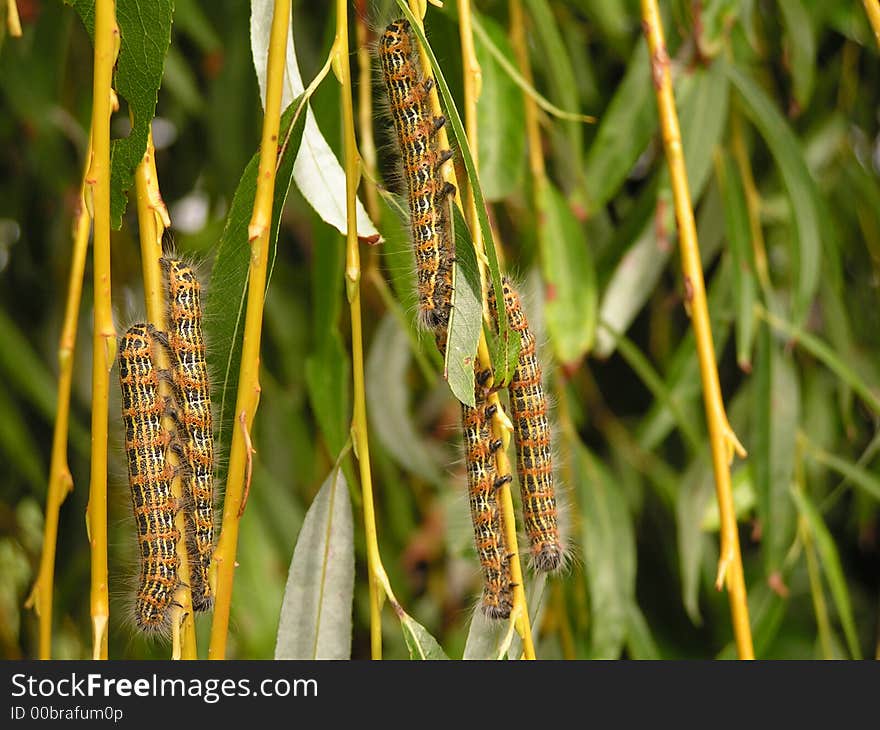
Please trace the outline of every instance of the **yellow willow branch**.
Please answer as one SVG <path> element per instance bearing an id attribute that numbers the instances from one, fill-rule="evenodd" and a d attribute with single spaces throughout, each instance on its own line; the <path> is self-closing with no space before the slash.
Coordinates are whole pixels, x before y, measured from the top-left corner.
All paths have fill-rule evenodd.
<path id="1" fill-rule="evenodd" d="M 109 375 L 116 355 L 116 334 L 112 318 L 110 248 L 110 120 L 112 97 L 111 85 L 113 68 L 119 47 L 119 30 L 115 19 L 115 0 L 97 0 L 95 7 L 93 105 L 91 126 L 92 156 L 86 179 L 87 186 L 86 201 L 90 201 L 94 219 L 93 267 L 94 271 L 94 301 L 90 487 L 86 523 L 91 553 L 90 611 L 93 634 L 93 659 L 106 659 L 108 651 L 107 628 L 109 617 L 107 545 L 107 457 L 109 394 Z"/>
<path id="2" fill-rule="evenodd" d="M 259 374 L 260 347 L 276 167 L 287 37 L 290 21 L 290 0 L 275 0 L 267 63 L 267 89 L 254 208 L 248 230 L 251 249 L 247 301 L 235 417 L 243 426 L 233 430 L 224 503 L 222 527 L 212 566 L 217 572 L 215 607 L 208 655 L 210 659 L 223 659 L 225 654 L 235 566 L 240 514 L 245 483 L 245 471 L 250 453 L 244 438 L 251 430 L 260 395 Z"/>
<path id="3" fill-rule="evenodd" d="M 743 457 L 745 452 L 731 429 L 725 411 L 718 376 L 695 223 L 691 203 L 680 132 L 672 87 L 669 59 L 665 44 L 661 18 L 656 0 L 641 0 L 642 24 L 649 46 L 652 77 L 656 93 L 664 145 L 673 189 L 676 216 L 679 232 L 683 271 L 696 341 L 712 455 L 721 524 L 721 546 L 716 585 L 719 589 L 726 584 L 731 610 L 734 633 L 739 659 L 753 659 L 754 655 L 737 527 L 731 488 L 729 465 L 735 449 Z"/>
<path id="4" fill-rule="evenodd" d="M 367 0 L 355 0 L 357 58 L 359 75 L 358 96 L 358 124 L 361 155 L 368 179 L 376 180 L 377 154 L 373 130 L 372 64 L 370 53 L 370 31 L 367 20 Z M 378 223 L 381 216 L 378 192 L 375 184 L 371 183 L 365 186 L 365 196 L 367 212 L 374 223 Z M 374 247 L 371 251 L 371 266 L 379 253 Z"/>
<path id="5" fill-rule="evenodd" d="M 346 207 L 347 219 L 345 284 L 350 307 L 352 338 L 352 358 L 354 394 L 352 432 L 362 488 L 369 588 L 371 646 L 371 656 L 375 661 L 382 658 L 381 612 L 384 592 L 396 606 L 382 562 L 378 544 L 371 474 L 366 406 L 360 287 L 361 273 L 355 204 L 360 175 L 360 163 L 355 137 L 352 89 L 348 52 L 349 48 L 347 6 L 346 0 L 336 0 L 336 36 L 334 46 L 334 69 L 340 84 L 340 98 L 343 115 L 344 164 L 346 176 Z"/>
<path id="6" fill-rule="evenodd" d="M 150 131 L 144 156 L 137 168 L 135 178 L 146 311 L 148 320 L 160 331 L 166 331 L 167 309 L 161 267 L 159 261 L 162 256 L 162 241 L 164 230 L 170 226 L 170 219 L 159 189 L 152 135 Z M 181 584 L 176 593 L 172 615 L 172 658 L 198 659 L 191 597 L 189 559 L 185 537 L 187 528 L 185 510 L 177 511 L 175 522 L 182 537 L 177 544 L 177 554 L 180 560 L 179 573 Z M 168 356 L 164 348 L 160 347 L 154 351 L 157 367 L 163 371 L 169 368 Z M 171 483 L 172 494 L 179 504 L 183 503 L 182 479 L 178 476 Z M 163 427 L 170 432 L 176 427 L 171 417 L 164 416 Z M 160 381 L 160 393 L 171 396 L 170 384 Z M 170 450 L 166 456 L 175 467 L 179 464 L 179 458 Z"/>
<path id="7" fill-rule="evenodd" d="M 876 0 L 862 0 L 871 26 L 879 47 L 880 45 L 880 1 Z"/>
<path id="8" fill-rule="evenodd" d="M 25 604 L 27 608 L 34 608 L 39 620 L 39 659 L 51 659 L 51 645 L 55 558 L 60 507 L 67 495 L 74 488 L 67 458 L 68 433 L 71 385 L 78 320 L 91 221 L 84 199 L 86 184 L 84 172 L 73 230 L 73 251 L 63 326 L 58 349 L 59 376 L 56 418 L 54 426 L 49 481 L 47 493 L 43 546 L 39 570 L 34 586 Z M 86 155 L 86 167 L 90 164 L 92 149 L 90 140 Z"/>
<path id="9" fill-rule="evenodd" d="M 10 36 L 15 37 L 21 37 L 22 31 L 18 9 L 16 0 L 7 0 L 7 26 Z"/>

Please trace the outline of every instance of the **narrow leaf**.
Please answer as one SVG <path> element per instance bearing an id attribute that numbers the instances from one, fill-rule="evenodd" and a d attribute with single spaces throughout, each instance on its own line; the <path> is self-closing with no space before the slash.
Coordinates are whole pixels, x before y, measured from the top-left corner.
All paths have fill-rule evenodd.
<path id="1" fill-rule="evenodd" d="M 635 586 L 636 568 L 635 539 L 631 517 L 619 487 L 596 458 L 578 441 L 572 447 L 576 467 L 574 471 L 578 478 L 577 489 L 583 517 L 582 539 L 587 577 L 589 582 L 591 628 L 591 653 L 593 657 L 613 659 L 619 657 L 627 637 L 629 620 L 629 608 L 635 601 Z"/>
<path id="2" fill-rule="evenodd" d="M 816 68 L 816 43 L 815 34 L 810 16 L 801 0 L 778 0 L 786 35 L 786 45 L 788 65 L 793 78 L 794 96 L 798 106 L 802 111 L 808 106 L 814 85 Z"/>
<path id="3" fill-rule="evenodd" d="M 451 312 L 445 361 L 445 376 L 453 393 L 461 402 L 473 407 L 475 403 L 475 379 L 474 366 L 482 323 L 482 298 L 479 273 L 473 245 L 468 228 L 460 210 L 450 202 L 453 214 L 455 244 L 454 283 Z"/>
<path id="4" fill-rule="evenodd" d="M 324 482 L 307 513 L 295 547 L 282 606 L 275 651 L 275 659 L 349 659 L 351 653 L 352 609 L 354 586 L 354 551 L 353 522 L 348 489 L 345 478 L 337 464 Z"/>
<path id="5" fill-rule="evenodd" d="M 819 194 L 814 181 L 806 165 L 801 147 L 792 130 L 767 93 L 737 66 L 723 63 L 727 77 L 736 88 L 744 102 L 745 111 L 761 133 L 779 169 L 788 196 L 794 233 L 791 242 L 791 253 L 798 274 L 793 311 L 793 317 L 796 324 L 802 323 L 819 284 L 821 259 L 821 227 L 817 212 L 819 208 Z"/>
<path id="6" fill-rule="evenodd" d="M 745 196 L 739 172 L 730 155 L 725 152 L 719 152 L 717 160 L 717 173 L 724 204 L 725 227 L 728 249 L 733 260 L 732 274 L 733 278 L 734 301 L 736 306 L 736 339 L 738 364 L 746 372 L 751 371 L 751 356 L 755 330 L 754 304 L 757 296 L 757 285 L 755 276 L 748 213 Z"/>
<path id="7" fill-rule="evenodd" d="M 406 333 L 391 314 L 386 314 L 379 325 L 372 342 L 366 364 L 366 387 L 369 418 L 379 440 L 383 446 L 400 466 L 411 474 L 417 475 L 439 487 L 443 487 L 446 482 L 440 465 L 443 461 L 442 453 L 433 448 L 419 435 L 410 412 L 409 391 L 406 382 L 406 374 L 410 360 L 410 349 Z"/>
<path id="8" fill-rule="evenodd" d="M 757 512 L 762 526 L 762 550 L 767 574 L 780 570 L 782 562 L 794 536 L 795 518 L 788 492 L 793 476 L 797 426 L 799 419 L 800 396 L 798 379 L 791 357 L 780 352 L 775 342 L 768 335 L 761 338 L 756 365 L 756 387 L 754 395 L 754 409 L 755 447 L 752 461 L 757 501 Z"/>
<path id="9" fill-rule="evenodd" d="M 657 126 L 657 113 L 650 73 L 646 40 L 640 39 L 627 65 L 626 75 L 616 89 L 607 109 L 601 114 L 598 130 L 587 154 L 585 169 L 585 184 L 588 196 L 588 213 L 593 213 L 601 209 L 617 192 L 639 157 L 643 153 Z"/>
<path id="10" fill-rule="evenodd" d="M 597 289 L 593 259 L 582 227 L 571 211 L 562 195 L 548 182 L 538 188 L 540 257 L 545 289 L 545 321 L 557 357 L 563 364 L 574 363 L 589 351 L 595 335 L 596 325 Z"/>
<path id="11" fill-rule="evenodd" d="M 801 515 L 805 518 L 815 542 L 830 589 L 852 658 L 862 659 L 849 591 L 836 544 L 821 515 L 812 502 L 800 489 L 792 488 L 790 492 Z"/>
<path id="12" fill-rule="evenodd" d="M 399 614 L 403 636 L 412 660 L 448 660 L 449 658 L 432 635 L 421 625 L 401 610 Z"/>
<path id="13" fill-rule="evenodd" d="M 480 39 L 480 35 L 475 35 L 475 53 L 482 72 L 481 90 L 477 107 L 480 175 L 485 197 L 489 202 L 505 198 L 520 189 L 524 176 L 526 156 L 525 115 L 521 92 L 514 81 L 504 71 Z M 515 66 L 514 54 L 503 28 L 492 19 L 481 15 L 479 21 L 496 48 Z"/>

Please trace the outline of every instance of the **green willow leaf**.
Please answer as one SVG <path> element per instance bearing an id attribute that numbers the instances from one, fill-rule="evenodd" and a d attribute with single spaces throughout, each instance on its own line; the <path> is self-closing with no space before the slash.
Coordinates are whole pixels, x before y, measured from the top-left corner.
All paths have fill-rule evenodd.
<path id="1" fill-rule="evenodd" d="M 338 464 L 326 479 L 307 512 L 294 549 L 282 606 L 274 655 L 276 659 L 349 659 L 351 654 L 352 608 L 354 589 L 354 529 L 348 486 Z"/>
<path id="2" fill-rule="evenodd" d="M 453 226 L 455 242 L 454 285 L 444 367 L 444 375 L 453 393 L 462 403 L 475 407 L 475 372 L 474 367 L 482 322 L 482 300 L 479 273 L 474 249 L 466 223 L 459 209 L 450 203 L 453 213 Z"/>
<path id="3" fill-rule="evenodd" d="M 784 354 L 770 336 L 765 327 L 760 340 L 756 362 L 754 404 L 754 446 L 751 460 L 757 499 L 757 511 L 762 527 L 762 549 L 765 569 L 768 575 L 780 569 L 795 532 L 795 516 L 789 494 L 789 488 L 794 474 L 797 426 L 800 414 L 800 391 L 798 379 L 791 355 Z"/>
<path id="4" fill-rule="evenodd" d="M 812 502 L 800 489 L 793 488 L 789 491 L 801 515 L 805 518 L 815 542 L 824 573 L 828 581 L 830 589 L 846 639 L 849 650 L 853 660 L 862 658 L 848 587 L 836 544 L 821 515 Z"/>
<path id="5" fill-rule="evenodd" d="M 642 38 L 637 44 L 627 66 L 626 74 L 616 90 L 606 110 L 601 114 L 597 132 L 587 154 L 585 166 L 585 182 L 588 198 L 588 215 L 597 212 L 617 193 L 639 157 L 644 151 L 657 127 L 657 116 L 653 85 L 650 79 L 647 43 Z"/>
<path id="6" fill-rule="evenodd" d="M 111 145 L 111 220 L 114 228 L 120 229 L 127 202 L 126 193 L 131 187 L 136 168 L 143 158 L 151 123 L 155 113 L 158 90 L 161 85 L 166 55 L 169 49 L 174 5 L 173 0 L 116 0 L 116 16 L 121 38 L 121 44 L 115 68 L 114 89 L 127 102 L 132 123 L 131 130 L 127 137 L 114 140 Z M 66 0 L 77 10 L 90 35 L 94 35 L 94 0 Z"/>
<path id="7" fill-rule="evenodd" d="M 794 98 L 802 111 L 808 106 L 814 86 L 816 69 L 816 41 L 815 34 L 810 16 L 801 0 L 778 0 L 786 35 L 786 47 L 789 65 L 793 78 Z"/>
<path id="8" fill-rule="evenodd" d="M 406 333 L 391 314 L 386 314 L 380 323 L 374 336 L 367 359 L 365 371 L 368 413 L 371 424 L 380 442 L 399 465 L 409 473 L 417 475 L 439 487 L 445 486 L 446 481 L 441 465 L 444 461 L 442 453 L 422 438 L 410 412 L 410 397 L 406 382 L 406 373 L 410 363 L 410 349 Z"/>
<path id="9" fill-rule="evenodd" d="M 524 177 L 526 156 L 525 113 L 521 93 L 515 82 L 504 71 L 477 35 L 474 36 L 475 53 L 482 72 L 481 91 L 477 107 L 480 176 L 486 201 L 494 201 L 507 197 L 521 189 Z M 490 18 L 481 15 L 479 21 L 497 50 L 515 66 L 514 54 L 503 28 Z"/>
<path id="10" fill-rule="evenodd" d="M 260 153 L 256 153 L 249 162 L 236 189 L 218 248 L 207 293 L 205 327 L 206 335 L 213 346 L 208 353 L 210 371 L 218 374 L 214 381 L 218 428 L 217 439 L 223 453 L 218 455 L 218 464 L 226 464 L 234 419 L 234 404 L 237 392 L 246 301 L 247 296 L 250 255 L 248 226 L 253 210 Z M 294 116 L 299 100 L 295 100 L 282 114 L 279 138 L 282 142 L 278 152 L 275 188 L 273 198 L 269 261 L 274 260 L 274 252 L 277 241 L 280 218 L 290 187 L 294 162 L 302 134 L 305 116 L 301 114 L 295 121 Z"/>
<path id="11" fill-rule="evenodd" d="M 434 637 L 421 625 L 400 609 L 398 614 L 405 642 L 412 660 L 445 660 L 449 659 Z"/>
<path id="12" fill-rule="evenodd" d="M 736 311 L 736 332 L 737 362 L 746 373 L 751 371 L 751 356 L 755 332 L 755 320 L 754 305 L 757 295 L 757 284 L 755 276 L 747 206 L 739 172 L 730 155 L 725 152 L 719 152 L 717 163 L 717 174 L 724 202 L 725 229 L 729 252 L 733 260 L 732 276 Z"/>
<path id="13" fill-rule="evenodd" d="M 546 290 L 544 310 L 545 321 L 556 356 L 561 363 L 575 363 L 588 352 L 592 345 L 596 329 L 597 291 L 596 279 L 592 255 L 582 227 L 571 211 L 564 197 L 549 183 L 541 184 L 537 192 L 541 267 Z"/>
<path id="14" fill-rule="evenodd" d="M 571 444 L 578 483 L 576 487 L 583 517 L 583 534 L 584 560 L 589 586 L 591 613 L 591 657 L 613 659 L 619 657 L 628 635 L 630 606 L 635 604 L 636 551 L 633 524 L 623 494 L 618 484 L 595 457 L 579 441 Z"/>
<path id="15" fill-rule="evenodd" d="M 806 165 L 800 143 L 784 118 L 766 92 L 740 68 L 734 65 L 719 62 L 727 77 L 737 90 L 744 103 L 745 111 L 762 135 L 779 169 L 789 201 L 792 222 L 791 253 L 796 266 L 797 276 L 793 308 L 793 319 L 796 324 L 802 323 L 819 285 L 822 254 L 821 223 L 818 216 L 820 198 L 816 185 Z"/>

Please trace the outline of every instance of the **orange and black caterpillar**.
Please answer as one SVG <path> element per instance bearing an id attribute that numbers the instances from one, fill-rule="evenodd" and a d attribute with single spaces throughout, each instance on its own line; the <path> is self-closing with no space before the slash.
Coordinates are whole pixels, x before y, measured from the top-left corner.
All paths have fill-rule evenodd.
<path id="1" fill-rule="evenodd" d="M 542 382 L 542 371 L 536 355 L 536 341 L 521 307 L 519 296 L 506 276 L 502 282 L 504 301 L 510 328 L 520 336 L 520 348 L 517 363 L 508 388 L 510 399 L 517 457 L 517 470 L 520 483 L 524 525 L 530 543 L 532 564 L 535 569 L 544 572 L 552 572 L 562 566 L 565 553 L 559 534 L 557 504 L 555 495 L 551 435 L 548 417 L 548 408 Z M 490 287 L 489 298 L 490 311 L 497 317 L 497 311 L 494 292 Z"/>
<path id="2" fill-rule="evenodd" d="M 187 528 L 187 548 L 190 559 L 190 577 L 193 609 L 200 612 L 210 610 L 213 597 L 208 577 L 213 551 L 214 523 L 213 508 L 214 448 L 210 388 L 201 320 L 200 285 L 192 267 L 176 259 L 165 257 L 160 260 L 166 278 L 168 297 L 168 333 L 155 333 L 156 339 L 168 349 L 171 360 L 170 378 L 176 395 L 177 407 L 175 415 L 182 432 L 181 445 L 182 457 L 186 466 L 184 491 Z"/>
<path id="3" fill-rule="evenodd" d="M 420 323 L 429 329 L 445 328 L 448 323 L 452 288 L 452 266 L 454 258 L 454 245 L 449 232 L 449 197 L 455 193 L 454 185 L 443 180 L 439 168 L 452 157 L 452 150 L 438 150 L 435 133 L 445 124 L 445 117 L 431 115 L 429 94 L 434 82 L 422 72 L 418 44 L 406 19 L 391 22 L 382 35 L 378 50 L 384 82 L 401 154 L 409 204 L 411 231 L 415 250 Z"/>
<path id="4" fill-rule="evenodd" d="M 502 445 L 502 441 L 493 439 L 491 431 L 491 420 L 497 406 L 488 404 L 482 387 L 478 385 L 475 409 L 462 404 L 462 420 L 464 435 L 470 511 L 474 530 L 475 545 L 483 573 L 484 583 L 481 607 L 487 617 L 495 619 L 509 618 L 513 603 L 513 586 L 510 568 L 510 555 L 506 545 L 503 518 L 497 496 L 499 488 L 511 480 L 511 476 L 500 477 L 497 471 L 495 453 Z"/>
<path id="5" fill-rule="evenodd" d="M 151 325 L 139 323 L 131 326 L 122 338 L 118 358 L 129 480 L 140 555 L 140 579 L 136 599 L 136 623 L 142 629 L 148 631 L 166 630 L 170 619 L 168 609 L 174 602 L 174 594 L 179 585 L 177 545 L 181 535 L 174 523 L 178 504 L 170 492 L 175 470 L 166 457 L 173 435 L 162 427 L 162 419 L 166 412 L 167 402 L 158 393 L 159 373 L 154 363 L 154 339 Z"/>
<path id="6" fill-rule="evenodd" d="M 497 471 L 495 454 L 502 444 L 501 440 L 492 439 L 491 424 L 497 406 L 487 404 L 488 390 L 485 386 L 492 371 L 477 372 L 475 390 L 475 408 L 461 404 L 469 503 L 474 533 L 474 540 L 484 579 L 481 609 L 487 617 L 497 619 L 508 618 L 513 605 L 513 585 L 510 567 L 510 553 L 507 549 L 502 513 L 497 497 L 498 489 L 511 481 L 511 476 L 500 477 Z M 435 330 L 435 340 L 441 355 L 445 355 L 446 341 L 446 327 Z"/>

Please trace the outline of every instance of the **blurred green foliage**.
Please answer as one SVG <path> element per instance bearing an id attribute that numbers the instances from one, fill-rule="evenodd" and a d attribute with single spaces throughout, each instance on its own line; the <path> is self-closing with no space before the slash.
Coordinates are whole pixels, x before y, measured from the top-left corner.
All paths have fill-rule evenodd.
<path id="1" fill-rule="evenodd" d="M 751 454 L 733 467 L 755 646 L 758 657 L 873 656 L 877 650 L 880 585 L 878 418 L 880 411 L 880 57 L 860 3 L 843 0 L 674 0 L 663 3 L 689 176 L 697 217 L 722 385 L 733 426 Z M 574 558 L 571 570 L 548 581 L 536 630 L 539 657 L 733 657 L 727 598 L 713 587 L 718 548 L 717 513 L 696 358 L 683 300 L 672 202 L 638 9 L 635 0 L 528 0 L 525 5 L 535 86 L 559 108 L 596 115 L 596 126 L 543 117 L 544 151 L 553 185 L 542 207 L 553 215 L 542 238 L 526 165 L 521 92 L 481 43 L 480 175 L 507 268 L 524 283 L 532 321 L 541 327 L 546 277 L 561 277 L 576 311 L 548 312 L 543 360 L 559 413 L 558 460 Z M 2 39 L 0 70 L 0 456 L 0 651 L 6 658 L 36 655 L 36 619 L 22 607 L 38 565 L 55 398 L 56 355 L 70 260 L 70 228 L 87 140 L 91 96 L 91 44 L 74 10 L 57 2 L 19 1 L 25 37 Z M 241 526 L 228 656 L 272 657 L 287 570 L 305 513 L 348 436 L 350 364 L 341 236 L 317 217 L 293 186 L 283 214 L 264 324 L 261 403 L 253 435 L 257 451 L 250 499 Z M 469 534 L 455 402 L 442 379 L 434 344 L 415 330 L 411 257 L 400 222 L 386 206 L 379 224 L 386 242 L 363 250 L 369 412 L 381 551 L 395 592 L 409 614 L 426 627 L 450 657 L 461 657 L 480 580 Z M 261 110 L 250 50 L 248 4 L 177 0 L 154 130 L 161 190 L 173 217 L 177 250 L 203 261 L 207 281 L 239 179 L 258 146 Z M 53 656 L 87 657 L 89 560 L 83 517 L 87 500 L 91 293 L 87 268 L 74 375 L 69 454 L 75 489 L 62 507 L 57 558 Z M 127 617 L 135 566 L 117 400 L 111 406 L 111 657 L 167 656 L 167 648 L 141 640 Z M 135 210 L 130 206 L 113 238 L 113 296 L 120 330 L 143 312 Z M 306 81 L 321 67 L 332 42 L 334 20 L 323 4 L 293 4 L 298 63 Z M 356 566 L 352 655 L 369 656 L 367 588 L 358 480 L 349 460 L 344 466 L 354 505 Z M 461 58 L 454 10 L 429 8 L 427 34 L 458 104 L 461 100 Z M 311 101 L 320 126 L 334 150 L 340 151 L 338 87 L 330 76 Z M 739 134 L 754 177 L 769 278 L 762 282 L 749 219 L 750 182 L 733 143 Z M 489 38 L 512 63 L 506 2 L 475 3 Z M 381 176 L 396 187 L 387 120 L 377 115 Z M 386 656 L 407 657 L 406 638 L 386 608 Z M 821 590 L 832 619 L 822 636 L 813 607 Z M 394 17 L 393 2 L 370 10 L 373 28 Z M 117 138 L 129 134 L 125 104 L 111 126 Z M 391 284 L 392 301 L 371 277 L 372 270 Z M 808 570 L 810 554 L 818 561 L 818 581 Z"/>

